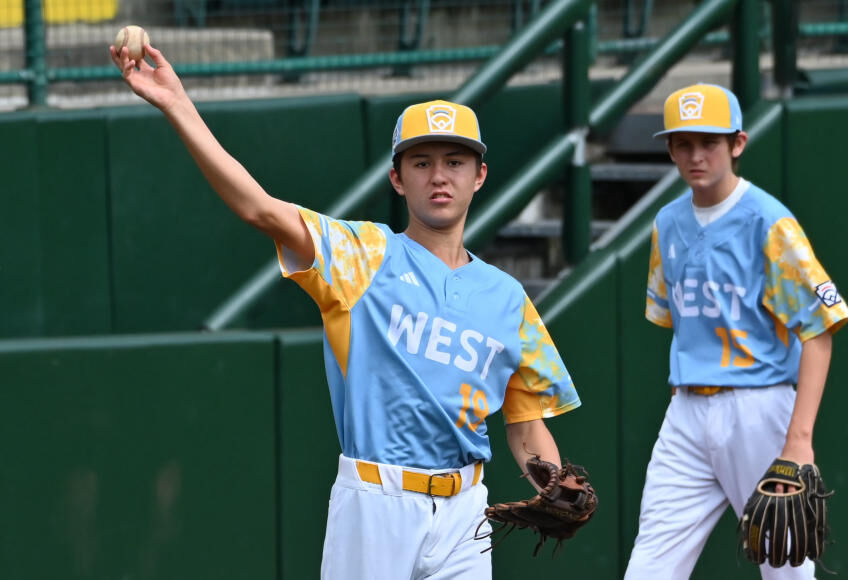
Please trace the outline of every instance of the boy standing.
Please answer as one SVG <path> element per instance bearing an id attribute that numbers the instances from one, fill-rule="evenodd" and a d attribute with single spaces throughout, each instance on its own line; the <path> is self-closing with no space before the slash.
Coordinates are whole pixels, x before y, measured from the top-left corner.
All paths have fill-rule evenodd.
<path id="1" fill-rule="evenodd" d="M 830 362 L 833 333 L 846 321 L 848 310 L 816 257 L 801 227 L 788 209 L 766 192 L 736 175 L 736 162 L 747 142 L 738 101 L 729 90 L 715 85 L 698 84 L 673 92 L 665 102 L 663 132 L 671 158 L 691 191 L 660 209 L 654 224 L 648 281 L 646 316 L 654 324 L 673 329 L 670 357 L 671 400 L 647 469 L 638 533 L 626 573 L 627 580 L 688 578 L 709 535 L 729 503 L 738 516 L 763 473 L 777 455 L 800 464 L 814 463 L 812 436 Z M 808 559 L 801 567 L 760 567 L 763 579 L 813 579 L 815 565 Z"/>
<path id="2" fill-rule="evenodd" d="M 239 217 L 274 239 L 282 272 L 303 287 L 320 307 L 324 324 L 325 367 L 342 455 L 331 495 L 321 574 L 324 579 L 491 579 L 491 555 L 474 536 L 488 501 L 482 465 L 492 457 L 485 419 L 502 407 L 511 451 L 522 469 L 531 454 L 560 465 L 559 451 L 543 420 L 576 408 L 580 402 L 564 364 L 535 309 L 518 282 L 470 253 L 463 247 L 463 232 L 469 204 L 486 179 L 485 151 L 476 117 L 470 108 L 441 100 L 409 106 L 399 117 L 392 141 L 394 163 L 388 174 L 395 191 L 406 199 L 410 226 L 399 235 L 380 223 L 340 221 L 270 196 L 213 137 L 162 53 L 148 45 L 145 49 L 156 67 L 111 49 L 112 59 L 133 91 L 161 110 L 176 130 L 211 186 Z"/>

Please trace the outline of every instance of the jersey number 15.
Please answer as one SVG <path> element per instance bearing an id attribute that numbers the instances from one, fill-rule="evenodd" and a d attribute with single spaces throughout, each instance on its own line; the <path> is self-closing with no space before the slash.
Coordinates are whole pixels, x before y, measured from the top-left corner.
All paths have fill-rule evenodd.
<path id="1" fill-rule="evenodd" d="M 755 360 L 751 351 L 746 345 L 740 342 L 741 339 L 747 338 L 747 332 L 742 330 L 734 329 L 729 329 L 722 327 L 716 327 L 715 331 L 722 343 L 722 355 L 720 365 L 722 367 L 726 367 L 730 365 L 732 352 L 740 351 L 742 356 L 735 354 L 732 359 L 733 366 L 740 367 L 748 367 L 754 364 Z"/>

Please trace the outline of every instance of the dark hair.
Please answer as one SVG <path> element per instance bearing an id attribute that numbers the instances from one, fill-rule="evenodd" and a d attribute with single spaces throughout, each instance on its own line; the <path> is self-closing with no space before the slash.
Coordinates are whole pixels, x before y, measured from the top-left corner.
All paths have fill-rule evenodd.
<path id="1" fill-rule="evenodd" d="M 398 176 L 401 177 L 401 164 L 402 158 L 405 152 L 403 151 L 394 156 L 392 160 L 393 167 Z M 482 166 L 483 160 L 483 155 L 467 147 L 466 148 L 476 157 L 477 170 L 478 174 Z"/>
<path id="2" fill-rule="evenodd" d="M 741 132 L 737 131 L 729 134 L 725 134 L 731 154 L 736 141 L 737 136 Z M 739 161 L 741 154 L 740 156 L 732 157 L 731 167 L 734 174 L 738 174 Z M 672 145 L 672 138 L 675 133 L 669 133 L 667 136 L 667 144 L 670 148 Z"/>

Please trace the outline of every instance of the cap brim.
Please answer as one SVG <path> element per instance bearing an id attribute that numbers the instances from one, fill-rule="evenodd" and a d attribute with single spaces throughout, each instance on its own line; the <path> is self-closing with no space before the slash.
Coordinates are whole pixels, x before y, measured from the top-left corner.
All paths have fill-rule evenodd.
<path id="1" fill-rule="evenodd" d="M 653 138 L 659 137 L 673 133 L 680 132 L 711 133 L 716 134 L 733 134 L 741 129 L 727 128 L 722 128 L 711 126 L 688 126 L 686 127 L 682 127 L 661 131 L 654 134 Z"/>
<path id="2" fill-rule="evenodd" d="M 482 155 L 486 153 L 487 149 L 486 145 L 479 141 L 462 136 L 449 134 L 429 134 L 410 138 L 400 142 L 395 147 L 393 151 L 393 155 L 403 152 L 411 147 L 422 143 L 431 142 L 445 142 L 461 144 L 469 148 Z"/>

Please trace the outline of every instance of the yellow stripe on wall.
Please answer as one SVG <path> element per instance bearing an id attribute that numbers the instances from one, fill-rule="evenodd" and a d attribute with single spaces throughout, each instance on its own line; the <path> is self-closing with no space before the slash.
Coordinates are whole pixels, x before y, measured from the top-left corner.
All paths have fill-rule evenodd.
<path id="1" fill-rule="evenodd" d="M 117 13 L 117 0 L 43 0 L 43 13 L 46 22 L 54 24 L 78 21 L 94 22 L 114 19 Z M 0 27 L 17 27 L 22 25 L 24 12 L 23 5 L 25 0 L 0 0 Z"/>

